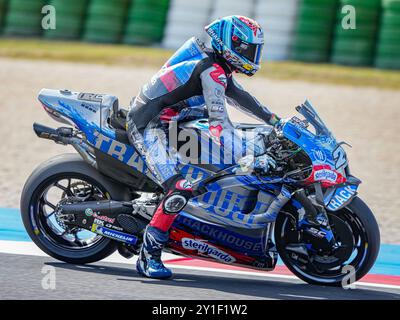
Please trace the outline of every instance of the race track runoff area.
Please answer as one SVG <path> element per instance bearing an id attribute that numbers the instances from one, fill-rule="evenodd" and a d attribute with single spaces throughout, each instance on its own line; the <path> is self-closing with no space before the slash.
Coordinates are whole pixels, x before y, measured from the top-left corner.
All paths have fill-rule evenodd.
<path id="1" fill-rule="evenodd" d="M 101 298 L 108 299 L 318 299 L 400 299 L 400 245 L 382 245 L 378 259 L 373 269 L 360 281 L 355 284 L 355 289 L 330 288 L 317 286 L 311 286 L 298 279 L 280 262 L 274 272 L 265 272 L 200 260 L 180 257 L 170 254 L 163 254 L 163 261 L 174 270 L 175 276 L 171 281 L 162 281 L 141 278 L 136 272 L 134 266 L 135 258 L 127 260 L 116 253 L 102 261 L 84 266 L 71 265 L 52 259 L 35 246 L 24 229 L 18 209 L 0 208 L 0 269 L 2 288 L 0 292 L 0 299 L 84 299 L 99 298 L 99 292 L 105 292 Z M 54 267 L 57 275 L 57 294 L 50 290 L 44 290 L 41 284 L 45 267 Z M 96 286 L 95 296 L 88 292 Z M 100 289 L 103 284 L 106 290 Z"/>

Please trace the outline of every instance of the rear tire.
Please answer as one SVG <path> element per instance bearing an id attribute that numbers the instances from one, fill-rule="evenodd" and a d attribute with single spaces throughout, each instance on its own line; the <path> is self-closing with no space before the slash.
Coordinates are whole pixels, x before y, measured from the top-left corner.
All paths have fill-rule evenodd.
<path id="1" fill-rule="evenodd" d="M 39 203 L 39 199 L 44 190 L 60 179 L 76 179 L 89 182 L 93 185 L 97 186 L 108 198 L 115 200 L 129 200 L 129 192 L 126 188 L 122 187 L 101 174 L 95 169 L 88 164 L 78 154 L 63 154 L 50 159 L 46 161 L 36 168 L 25 183 L 21 196 L 20 207 L 22 219 L 26 230 L 34 243 L 43 251 L 54 258 L 69 263 L 78 264 L 82 264 L 94 262 L 101 260 L 110 255 L 117 249 L 117 242 L 104 237 L 87 247 L 68 247 L 68 243 L 61 237 L 57 238 L 57 234 L 51 234 L 52 230 L 48 227 L 40 228 L 46 218 L 40 217 Z"/>
<path id="2" fill-rule="evenodd" d="M 380 247 L 380 234 L 378 225 L 372 212 L 366 204 L 359 198 L 355 197 L 351 203 L 344 208 L 336 212 L 328 212 L 328 215 L 338 217 L 350 225 L 359 225 L 360 230 L 356 230 L 352 229 L 353 234 L 363 232 L 359 237 L 360 247 L 360 257 L 358 257 L 358 250 L 356 258 L 344 265 L 352 265 L 355 270 L 355 280 L 357 281 L 367 274 L 373 266 L 377 258 Z M 349 273 L 340 273 L 343 269 L 338 272 L 319 276 L 301 268 L 289 255 L 285 249 L 288 234 L 285 234 L 291 214 L 285 212 L 281 212 L 278 217 L 275 226 L 275 238 L 277 249 L 281 258 L 290 271 L 305 282 L 312 284 L 330 286 L 340 286 L 349 284 L 345 278 Z"/>

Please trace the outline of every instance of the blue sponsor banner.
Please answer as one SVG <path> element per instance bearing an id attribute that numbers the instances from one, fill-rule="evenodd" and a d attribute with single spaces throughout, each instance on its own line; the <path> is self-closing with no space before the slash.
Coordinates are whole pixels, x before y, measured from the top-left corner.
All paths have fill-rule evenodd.
<path id="1" fill-rule="evenodd" d="M 348 186 L 341 187 L 336 189 L 333 195 L 329 200 L 327 207 L 329 210 L 334 211 L 338 210 L 346 205 L 352 198 L 356 194 L 358 187 L 358 185 L 346 185 Z"/>

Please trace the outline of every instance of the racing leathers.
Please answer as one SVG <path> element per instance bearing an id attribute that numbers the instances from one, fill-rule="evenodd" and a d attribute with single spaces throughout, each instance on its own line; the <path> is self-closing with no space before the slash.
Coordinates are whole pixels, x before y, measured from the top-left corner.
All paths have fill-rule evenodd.
<path id="1" fill-rule="evenodd" d="M 207 109 L 209 126 L 209 132 L 214 141 L 225 147 L 232 144 L 226 142 L 227 132 L 233 132 L 233 126 L 228 117 L 225 99 L 232 105 L 264 122 L 274 124 L 277 118 L 239 85 L 233 78 L 231 69 L 228 64 L 211 49 L 206 49 L 200 41 L 195 38 L 191 38 L 168 60 L 158 73 L 154 75 L 150 82 L 144 85 L 137 96 L 133 99 L 127 118 L 128 135 L 131 142 L 141 154 L 156 178 L 165 191 L 165 195 L 144 234 L 144 241 L 137 264 L 138 272 L 148 277 L 165 278 L 171 277 L 171 272 L 163 266 L 160 257 L 162 247 L 168 239 L 168 231 L 177 215 L 185 206 L 188 200 L 193 196 L 190 182 L 177 172 L 175 163 L 171 158 L 167 147 L 168 139 L 162 130 L 156 130 L 168 126 L 168 122 L 176 117 L 183 108 L 193 108 L 204 105 Z M 240 150 L 235 157 L 236 161 L 243 154 Z"/>

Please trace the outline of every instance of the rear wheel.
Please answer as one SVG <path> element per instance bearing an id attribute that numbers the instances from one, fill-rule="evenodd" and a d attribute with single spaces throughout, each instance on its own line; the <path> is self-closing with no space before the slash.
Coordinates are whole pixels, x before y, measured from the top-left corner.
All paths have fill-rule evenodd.
<path id="1" fill-rule="evenodd" d="M 329 220 L 337 245 L 330 253 L 320 253 L 311 249 L 307 249 L 309 257 L 303 259 L 291 251 L 286 249 L 289 244 L 301 242 L 302 237 L 297 228 L 297 221 L 296 214 L 288 212 L 281 212 L 275 224 L 275 239 L 277 248 L 280 256 L 287 267 L 297 276 L 301 279 L 311 284 L 335 286 L 348 285 L 350 279 L 358 280 L 368 273 L 374 264 L 378 255 L 380 246 L 380 235 L 378 226 L 375 217 L 369 208 L 360 198 L 356 197 L 348 206 L 336 212 L 327 212 Z"/>
<path id="2" fill-rule="evenodd" d="M 79 202 L 109 199 L 124 200 L 124 190 L 100 174 L 77 155 L 67 154 L 48 160 L 34 171 L 25 184 L 21 197 L 21 214 L 24 225 L 33 242 L 46 253 L 55 258 L 70 263 L 80 264 L 98 261 L 113 253 L 117 247 L 117 242 L 80 228 L 66 226 L 60 217 L 59 206 L 66 202 Z"/>

